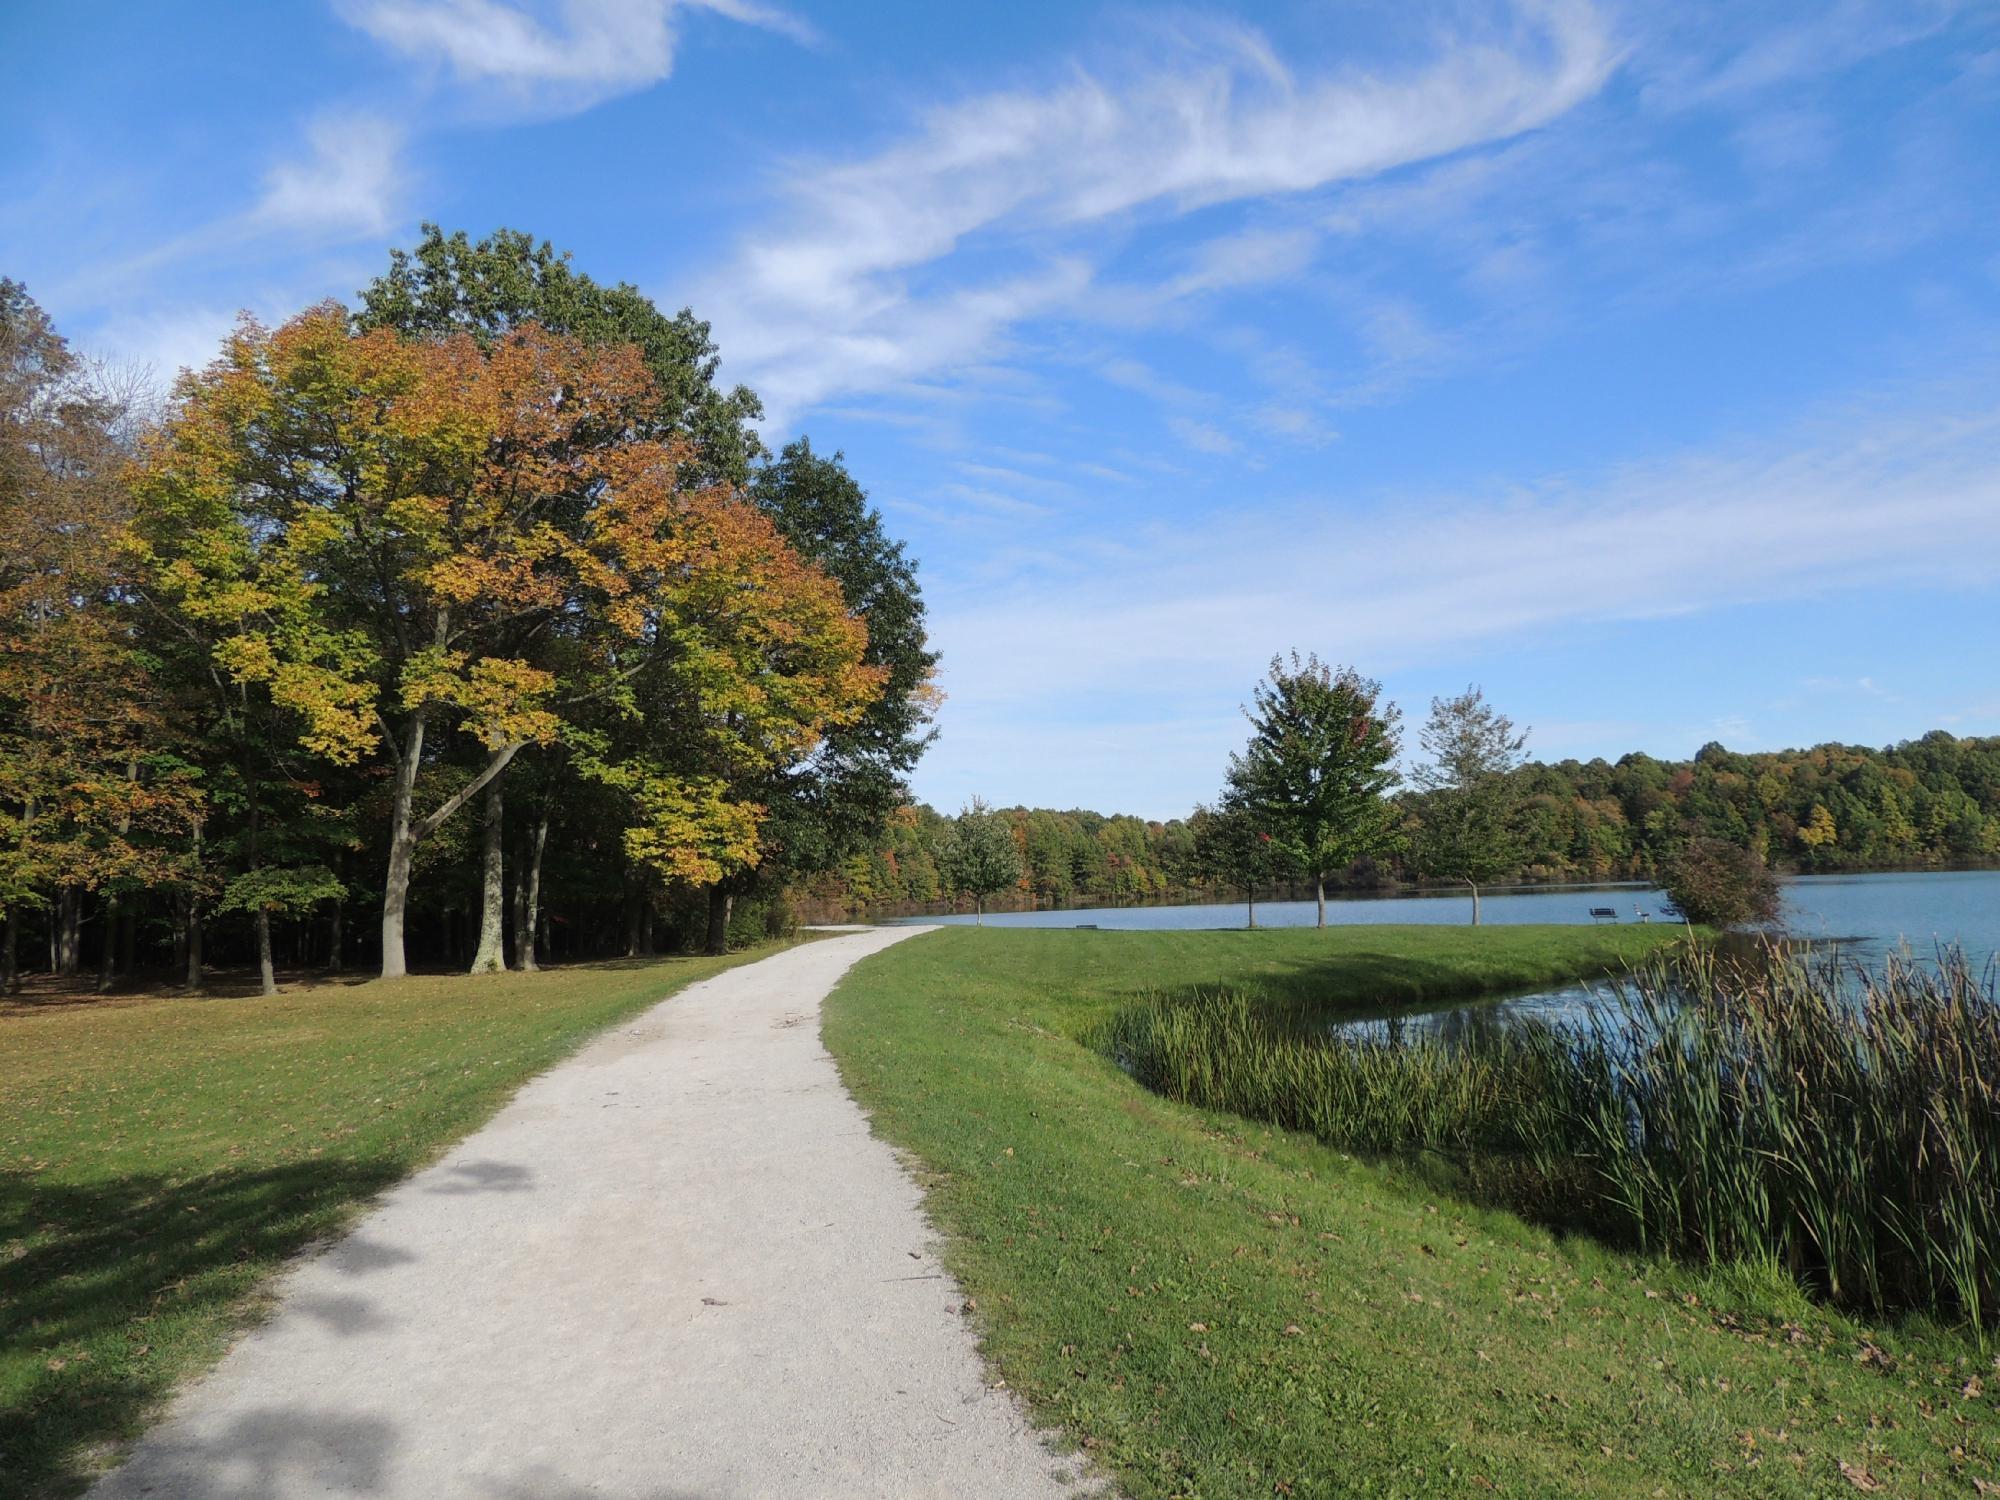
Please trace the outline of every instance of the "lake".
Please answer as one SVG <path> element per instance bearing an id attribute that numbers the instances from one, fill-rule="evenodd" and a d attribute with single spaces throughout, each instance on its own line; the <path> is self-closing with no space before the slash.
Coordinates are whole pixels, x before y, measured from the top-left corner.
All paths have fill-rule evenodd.
<path id="1" fill-rule="evenodd" d="M 1919 958 L 1931 957 L 1944 945 L 1960 946 L 1980 973 L 2000 964 L 2000 870 L 1884 873 L 1795 877 L 1784 882 L 1784 927 L 1794 936 L 1839 944 L 1843 954 L 1870 965 L 1904 946 Z M 1481 895 L 1482 918 L 1486 924 L 1591 922 L 1590 908 L 1612 906 L 1627 923 L 1645 914 L 1658 923 L 1665 894 L 1641 883 L 1498 889 Z M 1075 909 L 987 914 L 985 923 L 995 927 L 1094 927 L 1123 930 L 1242 927 L 1246 908 L 1240 903 Z M 1587 985 L 1402 1015 L 1411 1025 L 1443 1031 L 1526 1016 L 1575 1020 L 1593 1001 Z M 1470 918 L 1470 899 L 1462 894 L 1430 894 L 1328 899 L 1328 924 L 1404 923 L 1465 924 Z M 1315 916 L 1313 902 L 1258 903 L 1259 926 L 1311 926 Z M 898 919 L 906 923 L 972 923 L 970 915 Z M 1356 1030 L 1380 1029 L 1378 1021 L 1360 1023 Z"/>

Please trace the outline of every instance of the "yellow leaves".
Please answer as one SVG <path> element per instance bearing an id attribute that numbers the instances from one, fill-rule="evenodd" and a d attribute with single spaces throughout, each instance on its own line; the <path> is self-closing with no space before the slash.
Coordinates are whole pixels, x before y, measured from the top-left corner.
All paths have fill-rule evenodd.
<path id="1" fill-rule="evenodd" d="M 468 729 L 490 750 L 509 743 L 549 744 L 561 728 L 561 720 L 547 705 L 557 686 L 553 673 L 516 658 L 470 657 L 464 652 L 433 649 L 416 654 L 404 669 L 401 681 L 401 703 L 406 710 L 440 702 L 464 711 Z"/>
<path id="2" fill-rule="evenodd" d="M 641 777 L 631 789 L 640 820 L 624 833 L 627 856 L 654 869 L 663 879 L 707 886 L 758 862 L 759 833 L 765 809 L 761 805 L 733 800 L 726 784 L 720 778 L 655 775 Z"/>
<path id="3" fill-rule="evenodd" d="M 262 634 L 235 636 L 218 644 L 214 654 L 218 663 L 239 681 L 267 683 L 277 674 L 278 661 L 270 639 Z"/>

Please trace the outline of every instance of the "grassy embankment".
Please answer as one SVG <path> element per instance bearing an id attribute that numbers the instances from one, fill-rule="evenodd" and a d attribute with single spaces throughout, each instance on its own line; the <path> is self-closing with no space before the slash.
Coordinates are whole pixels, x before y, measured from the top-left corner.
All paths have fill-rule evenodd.
<path id="1" fill-rule="evenodd" d="M 341 1228 L 378 1192 L 424 1164 L 489 1117 L 523 1082 L 565 1056 L 589 1036 L 689 984 L 772 948 L 723 959 L 679 958 L 570 966 L 531 975 L 418 978 L 384 984 L 323 985 L 267 998 L 185 998 L 0 1005 L 0 1497 L 69 1493 L 120 1440 L 134 1434 L 177 1380 L 209 1364 L 254 1313 L 269 1277 L 305 1244 Z"/>
<path id="2" fill-rule="evenodd" d="M 1099 1042 L 1135 1078 L 1165 1097 L 1309 1132 L 1325 1144 L 1362 1152 L 1411 1154 L 1451 1167 L 1453 1185 L 1541 1222 L 1711 1265 L 1751 1261 L 1783 1267 L 1814 1295 L 1869 1314 L 1920 1311 L 1966 1325 L 2000 1325 L 2000 998 L 1958 954 L 1935 966 L 1890 957 L 1881 969 L 1848 968 L 1834 956 L 1775 950 L 1725 957 L 1705 947 L 1641 967 L 1589 1028 L 1465 1025 L 1452 1037 L 1329 1039 L 1321 1011 L 1303 1003 L 1231 988 L 1144 998 L 1119 1010 Z"/>
<path id="3" fill-rule="evenodd" d="M 2000 1369 L 1970 1339 L 1916 1322 L 1881 1329 L 1814 1306 L 1777 1274 L 1709 1273 L 1636 1259 L 1585 1239 L 1567 1239 L 1440 1191 L 1427 1171 L 1356 1159 L 1308 1137 L 1156 1098 L 1084 1044 L 1138 996 L 1229 985 L 1359 1007 L 1557 980 L 1626 957 L 1669 934 L 1642 930 L 1404 928 L 1248 933 L 1102 933 L 951 930 L 902 945 L 858 969 L 829 1005 L 826 1038 L 881 1133 L 926 1164 L 929 1200 L 998 1372 L 1143 1497 L 1387 1494 L 1834 1495 L 1872 1489 L 1971 1495 L 2000 1482 Z"/>

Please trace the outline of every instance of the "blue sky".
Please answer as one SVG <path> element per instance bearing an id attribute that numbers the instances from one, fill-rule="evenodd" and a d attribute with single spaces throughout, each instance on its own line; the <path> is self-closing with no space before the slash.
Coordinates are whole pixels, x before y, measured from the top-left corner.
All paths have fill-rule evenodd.
<path id="1" fill-rule="evenodd" d="M 1380 676 L 1411 715 L 1470 681 L 1528 726 L 1539 755 L 1687 754 L 1713 738 L 1740 750 L 2000 728 L 2000 6 L 1944 3 L 1622 4 L 1612 0 L 1222 5 L 413 0 L 143 5 L 67 1 L 5 6 L 0 32 L 0 271 L 24 279 L 82 348 L 165 370 L 207 358 L 238 308 L 271 320 L 362 285 L 425 218 L 474 232 L 521 227 L 573 250 L 581 267 L 712 319 L 728 376 L 764 393 L 773 444 L 800 432 L 840 450 L 921 562 L 949 697 L 918 794 L 1177 815 L 1215 791 L 1249 689 L 1274 651 L 1298 647 Z"/>

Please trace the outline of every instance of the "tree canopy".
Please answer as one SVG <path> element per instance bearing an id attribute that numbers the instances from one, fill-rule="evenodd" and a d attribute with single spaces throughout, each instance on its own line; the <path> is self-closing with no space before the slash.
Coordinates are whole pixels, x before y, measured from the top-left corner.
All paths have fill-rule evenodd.
<path id="1" fill-rule="evenodd" d="M 1348 667 L 1334 667 L 1294 652 L 1289 659 L 1274 656 L 1267 678 L 1257 686 L 1246 714 L 1253 731 L 1246 748 L 1230 758 L 1228 780 L 1232 798 L 1269 834 L 1281 855 L 1313 884 L 1318 904 L 1318 925 L 1325 925 L 1325 881 L 1359 858 L 1384 852 L 1393 845 L 1397 814 L 1387 795 L 1398 783 L 1400 711 L 1382 697 L 1381 685 Z"/>
<path id="2" fill-rule="evenodd" d="M 157 424 L 138 423 L 15 283 L 0 282 L 0 879 L 11 985 L 23 930 L 46 932 L 57 969 L 72 974 L 93 940 L 107 977 L 164 952 L 194 985 L 221 940 L 233 958 L 253 953 L 269 990 L 279 961 L 344 964 L 353 902 L 380 901 L 382 972 L 403 973 L 413 932 L 424 955 L 487 968 L 559 953 L 650 949 L 659 919 L 683 942 L 703 929 L 689 914 L 762 872 L 756 923 L 781 910 L 786 879 L 878 840 L 908 796 L 902 779 L 927 744 L 933 666 L 914 566 L 843 464 L 799 440 L 771 461 L 754 434 L 755 396 L 718 390 L 706 324 L 662 315 L 633 288 L 599 286 L 547 246 L 508 231 L 478 242 L 432 229 L 349 309 L 329 301 L 271 328 L 245 319 L 209 367 L 182 377 Z"/>
<path id="3" fill-rule="evenodd" d="M 1471 888 L 1473 925 L 1480 922 L 1479 885 L 1515 867 L 1521 856 L 1515 816 L 1520 796 L 1511 774 L 1521 766 L 1526 737 L 1473 686 L 1460 695 L 1435 699 L 1419 741 L 1427 758 L 1412 771 L 1414 836 L 1410 848 L 1410 864 L 1424 879 L 1462 881 Z"/>
<path id="4" fill-rule="evenodd" d="M 1023 873 L 1020 852 L 1011 821 L 975 797 L 941 833 L 936 860 L 948 892 L 973 899 L 976 914 L 982 917 L 987 899 L 1018 884 Z"/>
<path id="5" fill-rule="evenodd" d="M 464 332 L 485 345 L 530 321 L 591 346 L 633 346 L 653 378 L 651 402 L 644 415 L 647 435 L 684 437 L 707 478 L 743 484 L 762 449 L 751 424 L 763 415 L 760 399 L 744 385 L 725 390 L 715 384 L 720 358 L 707 324 L 686 308 L 669 317 L 631 284 L 602 285 L 572 267 L 570 255 L 519 231 L 503 228 L 475 242 L 463 230 L 448 235 L 436 224 L 425 223 L 417 247 L 392 250 L 390 269 L 362 290 L 355 321 L 361 329 L 388 327 L 409 335 L 434 337 Z"/>

